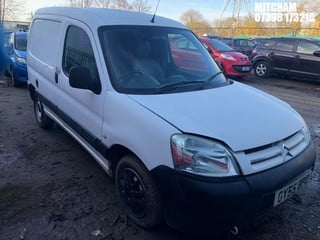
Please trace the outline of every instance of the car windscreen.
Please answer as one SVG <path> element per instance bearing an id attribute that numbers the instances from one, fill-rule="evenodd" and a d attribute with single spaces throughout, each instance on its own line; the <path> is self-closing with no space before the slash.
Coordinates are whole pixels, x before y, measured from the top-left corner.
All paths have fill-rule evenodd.
<path id="1" fill-rule="evenodd" d="M 223 42 L 216 40 L 210 40 L 208 41 L 211 46 L 217 50 L 223 52 L 228 52 L 233 51 L 235 50 L 230 47 L 230 46 Z"/>
<path id="2" fill-rule="evenodd" d="M 229 83 L 212 59 L 208 52 L 194 34 L 190 30 L 165 27 L 147 26 L 106 26 L 99 28 L 99 36 L 107 68 L 113 87 L 118 91 L 123 93 L 140 94 L 160 94 L 164 93 L 190 91 L 220 86 Z"/>
<path id="3" fill-rule="evenodd" d="M 27 35 L 16 35 L 15 38 L 15 48 L 18 50 L 22 51 L 26 51 L 27 47 Z"/>

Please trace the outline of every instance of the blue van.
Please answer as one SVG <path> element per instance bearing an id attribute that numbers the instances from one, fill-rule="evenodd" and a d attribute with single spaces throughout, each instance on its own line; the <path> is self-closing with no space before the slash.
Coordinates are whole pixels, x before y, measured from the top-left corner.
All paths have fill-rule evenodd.
<path id="1" fill-rule="evenodd" d="M 27 32 L 23 31 L 16 31 L 18 32 L 13 32 L 9 34 L 5 43 L 6 56 L 5 67 L 5 73 L 7 76 L 11 76 L 11 78 L 15 87 L 20 86 L 18 85 L 26 84 L 28 79 L 26 60 L 27 37 Z"/>

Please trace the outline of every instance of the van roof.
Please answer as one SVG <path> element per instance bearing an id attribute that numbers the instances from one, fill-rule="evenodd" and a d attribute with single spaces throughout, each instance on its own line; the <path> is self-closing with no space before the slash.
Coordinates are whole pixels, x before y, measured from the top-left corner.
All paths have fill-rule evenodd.
<path id="1" fill-rule="evenodd" d="M 155 16 L 154 24 L 151 22 L 152 16 L 151 14 L 129 11 L 111 9 L 101 8 L 87 8 L 65 7 L 48 7 L 38 9 L 35 13 L 35 18 L 39 17 L 50 16 L 48 15 L 57 16 L 61 16 L 74 19 L 81 21 L 94 28 L 106 25 L 133 25 L 156 26 L 164 26 L 180 28 L 186 28 L 184 25 L 176 21 L 166 18 L 158 16 Z"/>

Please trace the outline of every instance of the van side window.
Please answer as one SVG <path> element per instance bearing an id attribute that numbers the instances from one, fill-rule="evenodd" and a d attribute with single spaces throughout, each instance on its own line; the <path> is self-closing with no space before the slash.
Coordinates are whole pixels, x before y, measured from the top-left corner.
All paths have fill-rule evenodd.
<path id="1" fill-rule="evenodd" d="M 91 74 L 92 79 L 96 82 L 100 82 L 99 76 L 93 51 L 89 38 L 85 31 L 79 28 L 74 26 L 70 26 L 67 31 L 64 47 L 62 66 L 64 73 L 68 76 L 71 68 L 77 66 L 84 67 L 88 68 Z"/>

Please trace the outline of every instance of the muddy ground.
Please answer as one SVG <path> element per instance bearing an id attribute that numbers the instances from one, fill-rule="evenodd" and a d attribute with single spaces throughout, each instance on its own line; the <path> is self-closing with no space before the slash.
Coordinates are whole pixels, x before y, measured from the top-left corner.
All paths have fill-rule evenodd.
<path id="1" fill-rule="evenodd" d="M 202 239 L 198 237 L 191 237 L 175 231 L 164 225 L 152 231 L 146 231 L 127 221 L 121 211 L 115 192 L 115 186 L 113 180 L 108 177 L 94 160 L 70 137 L 63 130 L 56 126 L 51 130 L 47 131 L 39 128 L 36 124 L 33 113 L 32 103 L 26 88 L 14 88 L 8 79 L 0 77 L 0 240 L 15 239 L 111 239 L 119 240 L 124 239 L 148 239 L 153 240 L 172 239 Z M 228 235 L 210 239 L 280 240 L 320 240 L 320 234 L 320 130 L 320 83 L 301 82 L 274 78 L 266 80 L 251 76 L 241 81 L 250 85 L 264 90 L 288 102 L 303 115 L 310 128 L 317 151 L 318 158 L 312 180 L 291 199 L 272 210 L 260 219 L 246 231 L 236 236 Z"/>

